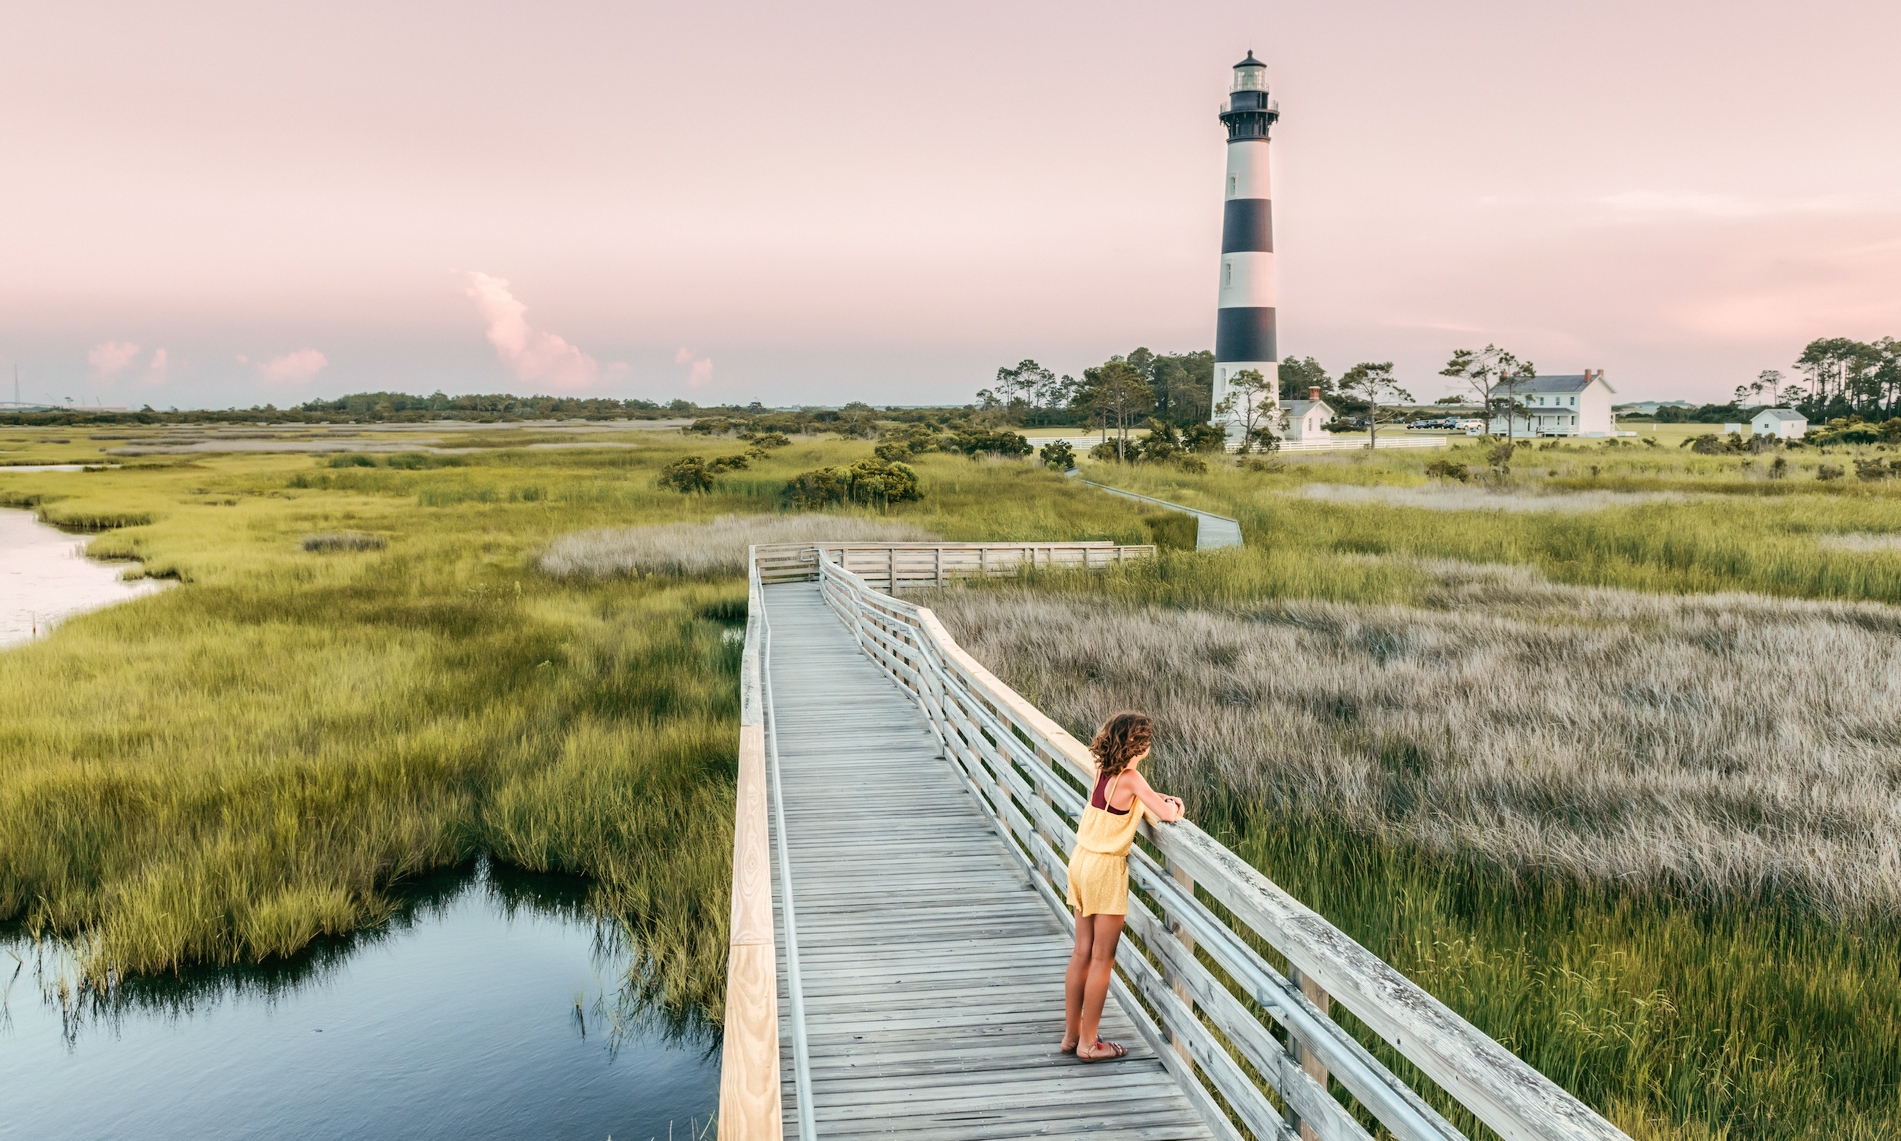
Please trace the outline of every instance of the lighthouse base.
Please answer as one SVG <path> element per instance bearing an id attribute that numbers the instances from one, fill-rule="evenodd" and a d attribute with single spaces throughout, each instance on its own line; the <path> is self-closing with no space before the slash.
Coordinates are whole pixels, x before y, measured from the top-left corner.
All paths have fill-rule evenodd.
<path id="1" fill-rule="evenodd" d="M 1279 435 L 1282 430 L 1276 414 L 1279 402 L 1278 361 L 1227 361 L 1215 363 L 1210 407 L 1214 410 L 1210 423 L 1224 428 L 1230 446 L 1240 443 L 1246 434 L 1250 415 L 1256 428 L 1270 427 Z M 1262 380 L 1236 384 L 1236 377 L 1249 370 L 1259 374 Z M 1222 406 L 1231 399 L 1231 406 L 1224 411 Z"/>

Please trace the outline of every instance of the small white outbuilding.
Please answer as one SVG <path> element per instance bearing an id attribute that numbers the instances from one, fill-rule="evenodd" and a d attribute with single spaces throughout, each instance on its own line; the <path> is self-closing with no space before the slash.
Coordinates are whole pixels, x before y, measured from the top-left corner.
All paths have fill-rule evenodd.
<path id="1" fill-rule="evenodd" d="M 1309 388 L 1309 400 L 1283 400 L 1281 407 L 1286 418 L 1285 439 L 1291 442 L 1309 441 L 1326 438 L 1323 426 L 1335 418 L 1335 412 L 1321 397 L 1319 387 Z"/>
<path id="2" fill-rule="evenodd" d="M 1807 421 L 1802 414 L 1791 408 L 1769 408 L 1761 411 L 1751 421 L 1752 434 L 1767 435 L 1783 439 L 1797 439 L 1805 436 Z"/>

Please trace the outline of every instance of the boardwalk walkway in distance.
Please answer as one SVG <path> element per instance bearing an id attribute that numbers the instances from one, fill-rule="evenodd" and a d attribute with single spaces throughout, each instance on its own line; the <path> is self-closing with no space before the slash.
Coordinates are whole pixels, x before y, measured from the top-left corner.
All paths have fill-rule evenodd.
<path id="1" fill-rule="evenodd" d="M 1101 1033 L 1129 1047 L 1129 1060 L 1091 1064 L 1060 1054 L 1063 978 L 1070 936 L 1004 846 L 911 698 L 865 655 L 813 582 L 764 588 L 771 630 L 770 682 L 790 861 L 817 1133 L 826 1139 L 877 1136 L 936 1140 L 1085 1136 L 1111 1141 L 1209 1138 L 1212 1134 L 1112 996 Z M 786 961 L 780 954 L 782 1073 L 793 1073 Z M 796 1083 L 782 1085 L 786 1136 L 796 1137 Z"/>
<path id="2" fill-rule="evenodd" d="M 1180 505 L 1084 479 L 1082 482 L 1105 492 L 1148 503 L 1167 509 L 1195 516 L 1198 522 L 1196 550 L 1244 546 L 1239 522 L 1231 518 Z"/>

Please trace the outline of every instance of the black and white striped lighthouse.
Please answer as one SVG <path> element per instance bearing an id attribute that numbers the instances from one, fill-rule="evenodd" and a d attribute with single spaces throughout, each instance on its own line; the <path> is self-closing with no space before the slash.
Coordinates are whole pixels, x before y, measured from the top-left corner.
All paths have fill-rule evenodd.
<path id="1" fill-rule="evenodd" d="M 1230 97 L 1219 115 L 1228 136 L 1213 400 L 1216 406 L 1228 395 L 1230 379 L 1245 369 L 1257 369 L 1270 384 L 1269 400 L 1278 400 L 1278 372 L 1269 160 L 1269 130 L 1279 117 L 1278 106 L 1270 100 L 1264 63 L 1254 58 L 1250 49 L 1246 59 L 1234 66 Z"/>

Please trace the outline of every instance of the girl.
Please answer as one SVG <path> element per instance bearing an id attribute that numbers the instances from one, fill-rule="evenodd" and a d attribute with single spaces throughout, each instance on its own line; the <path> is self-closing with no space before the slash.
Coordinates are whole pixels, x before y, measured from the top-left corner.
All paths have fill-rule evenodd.
<path id="1" fill-rule="evenodd" d="M 1112 975 L 1115 952 L 1127 912 L 1127 854 L 1144 811 L 1160 822 L 1175 822 L 1183 817 L 1183 801 L 1156 793 L 1135 768 L 1150 753 L 1153 722 L 1140 712 L 1120 712 L 1105 722 L 1089 747 L 1098 764 L 1098 776 L 1079 825 L 1077 843 L 1068 867 L 1068 902 L 1077 912 L 1075 946 L 1066 974 L 1066 1028 L 1061 1050 L 1087 1061 L 1124 1057 L 1126 1047 L 1100 1038 L 1097 1032 Z"/>

